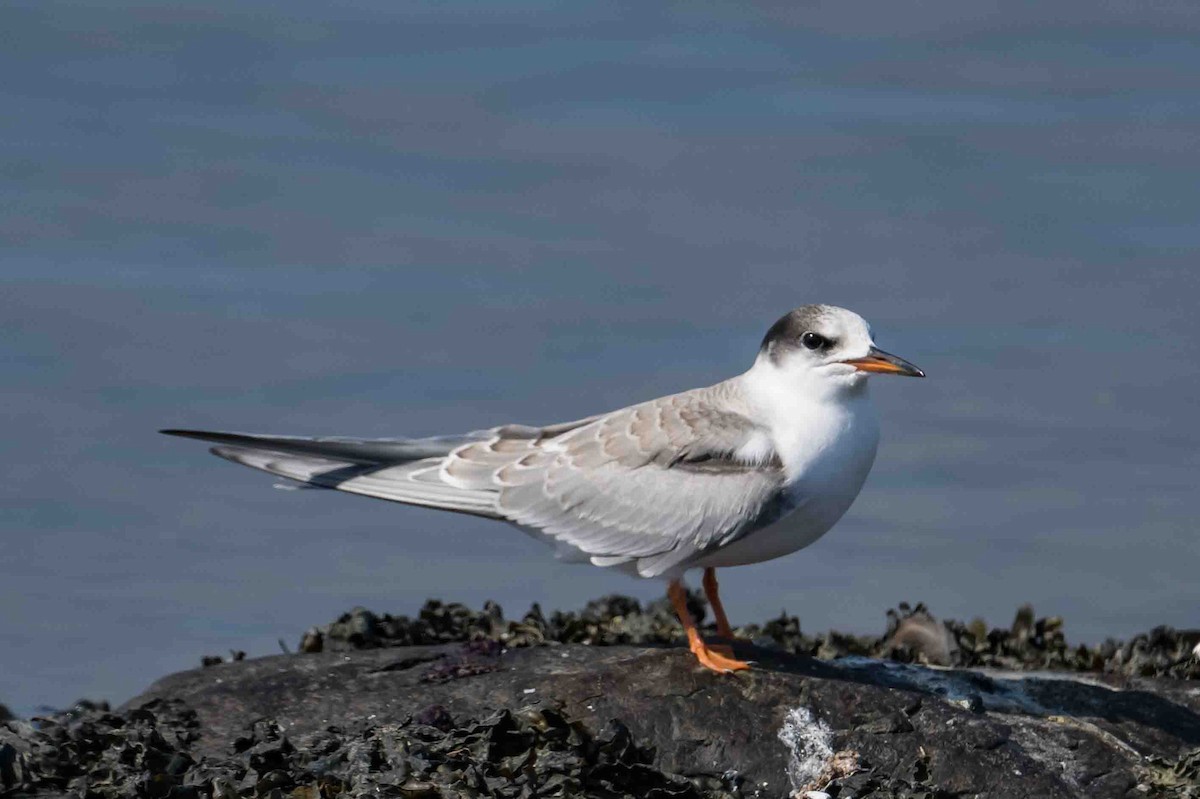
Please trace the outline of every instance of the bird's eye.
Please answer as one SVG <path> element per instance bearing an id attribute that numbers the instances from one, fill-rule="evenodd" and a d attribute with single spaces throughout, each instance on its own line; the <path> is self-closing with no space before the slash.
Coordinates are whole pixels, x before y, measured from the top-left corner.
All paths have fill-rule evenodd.
<path id="1" fill-rule="evenodd" d="M 803 334 L 801 338 L 802 344 L 808 349 L 813 350 L 826 349 L 830 346 L 831 342 L 826 338 L 817 333 L 809 331 Z"/>

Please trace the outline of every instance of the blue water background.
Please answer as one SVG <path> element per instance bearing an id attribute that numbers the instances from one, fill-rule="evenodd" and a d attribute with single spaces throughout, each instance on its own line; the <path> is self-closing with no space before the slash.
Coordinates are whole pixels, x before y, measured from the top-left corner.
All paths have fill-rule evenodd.
<path id="1" fill-rule="evenodd" d="M 764 329 L 790 306 L 817 301 L 847 305 L 870 319 L 882 345 L 927 369 L 928 381 L 876 380 L 885 440 L 863 495 L 833 533 L 799 555 L 722 574 L 723 595 L 736 622 L 795 612 L 806 630 L 880 631 L 890 604 L 924 599 L 938 615 L 1006 623 L 1020 602 L 1065 617 L 1072 641 L 1128 635 L 1156 624 L 1200 626 L 1197 396 L 1200 392 L 1200 14 L 1192 3 L 991 4 L 955 1 L 919 4 L 653 3 L 262 3 L 88 4 L 9 1 L 0 10 L 0 452 L 0 701 L 23 713 L 83 696 L 123 701 L 159 676 L 236 647 L 260 656 L 355 604 L 411 614 L 428 595 L 475 604 L 492 597 L 517 616 L 531 604 L 568 609 L 609 591 L 656 598 L 662 585 L 553 561 L 537 543 L 502 525 L 325 492 L 272 492 L 270 478 L 214 460 L 199 445 L 154 434 L 166 425 L 301 434 L 424 435 L 519 422 L 558 422 L 723 378 L 748 367 Z"/>

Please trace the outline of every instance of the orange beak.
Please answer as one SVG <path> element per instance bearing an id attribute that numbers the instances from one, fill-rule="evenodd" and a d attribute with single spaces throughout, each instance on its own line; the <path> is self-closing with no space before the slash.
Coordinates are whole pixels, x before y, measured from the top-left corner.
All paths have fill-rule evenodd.
<path id="1" fill-rule="evenodd" d="M 871 346 L 867 357 L 847 360 L 843 362 L 853 366 L 862 371 L 882 373 L 925 378 L 925 373 L 913 364 L 900 358 Z"/>

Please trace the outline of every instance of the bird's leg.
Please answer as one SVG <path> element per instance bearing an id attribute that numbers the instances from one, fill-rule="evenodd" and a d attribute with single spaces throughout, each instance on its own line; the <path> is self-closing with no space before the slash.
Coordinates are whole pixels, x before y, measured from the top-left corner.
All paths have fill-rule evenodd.
<path id="1" fill-rule="evenodd" d="M 705 644 L 686 605 L 686 592 L 679 580 L 671 580 L 668 586 L 668 596 L 686 632 L 690 649 L 702 665 L 714 671 L 723 672 L 747 669 L 750 667 L 748 663 L 728 657 L 714 651 Z"/>
<path id="2" fill-rule="evenodd" d="M 717 579 L 715 573 L 715 568 L 709 567 L 704 570 L 702 583 L 705 593 L 714 614 L 718 633 L 721 638 L 731 641 L 735 636 L 729 623 L 719 596 Z M 733 649 L 731 645 L 725 644 L 710 645 L 710 649 L 724 656 L 729 657 L 733 656 Z"/>
<path id="3" fill-rule="evenodd" d="M 730 625 L 719 596 L 719 588 L 715 573 L 715 568 L 709 567 L 704 570 L 702 583 L 706 596 L 714 614 L 718 633 L 722 638 L 733 639 L 734 633 Z"/>

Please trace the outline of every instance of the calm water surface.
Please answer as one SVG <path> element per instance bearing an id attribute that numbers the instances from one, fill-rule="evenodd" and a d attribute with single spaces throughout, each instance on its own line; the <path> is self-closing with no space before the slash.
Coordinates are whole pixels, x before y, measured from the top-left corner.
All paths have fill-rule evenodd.
<path id="1" fill-rule="evenodd" d="M 875 380 L 885 440 L 861 499 L 829 536 L 796 556 L 723 574 L 724 595 L 736 621 L 794 611 L 808 630 L 881 631 L 887 606 L 924 599 L 938 615 L 1006 623 L 1020 602 L 1065 617 L 1072 641 L 1128 635 L 1156 624 L 1199 625 L 1197 455 L 1200 132 L 1200 16 L 1189 3 L 1101 11 L 1084 2 L 992 13 L 979 3 L 941 3 L 871 15 L 770 4 L 703 4 L 668 9 L 639 4 L 379 5 L 333 11 L 318 3 L 82 7 L 17 1 L 1 9 L 0 114 L 0 387 L 4 398 L 0 533 L 0 699 L 22 713 L 84 696 L 123 701 L 160 675 L 236 647 L 262 655 L 355 604 L 411 614 L 428 595 L 475 604 L 492 597 L 516 615 L 533 602 L 569 609 L 607 591 L 656 598 L 662 585 L 553 561 L 537 543 L 499 524 L 333 494 L 271 491 L 271 479 L 215 460 L 197 445 L 155 435 L 166 425 L 302 434 L 417 435 L 574 418 L 726 377 L 749 366 L 765 328 L 788 307 L 815 300 L 850 306 L 871 320 L 882 346 L 923 366 L 928 381 Z"/>

